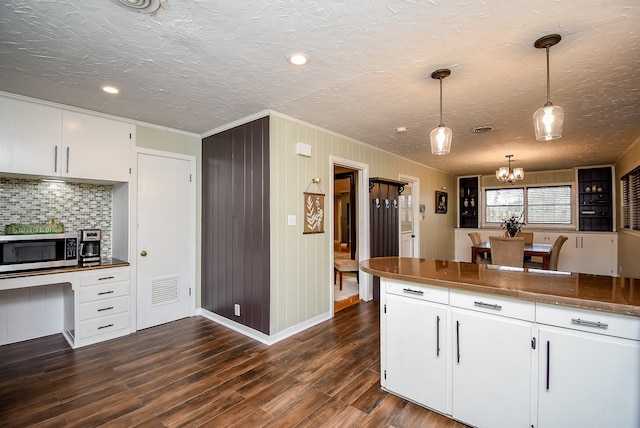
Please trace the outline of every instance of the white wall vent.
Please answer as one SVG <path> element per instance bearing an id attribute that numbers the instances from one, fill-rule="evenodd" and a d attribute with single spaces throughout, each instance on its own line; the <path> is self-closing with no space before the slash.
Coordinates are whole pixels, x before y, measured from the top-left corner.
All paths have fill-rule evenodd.
<path id="1" fill-rule="evenodd" d="M 172 276 L 170 277 L 156 278 L 152 280 L 152 293 L 151 304 L 155 305 L 178 301 L 178 276 Z"/>

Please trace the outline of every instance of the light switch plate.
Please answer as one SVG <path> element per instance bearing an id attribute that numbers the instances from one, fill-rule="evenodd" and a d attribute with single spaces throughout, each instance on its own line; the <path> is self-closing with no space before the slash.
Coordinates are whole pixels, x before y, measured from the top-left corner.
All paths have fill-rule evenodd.
<path id="1" fill-rule="evenodd" d="M 288 225 L 291 226 L 295 226 L 296 224 L 297 218 L 296 220 L 296 215 L 288 215 Z"/>

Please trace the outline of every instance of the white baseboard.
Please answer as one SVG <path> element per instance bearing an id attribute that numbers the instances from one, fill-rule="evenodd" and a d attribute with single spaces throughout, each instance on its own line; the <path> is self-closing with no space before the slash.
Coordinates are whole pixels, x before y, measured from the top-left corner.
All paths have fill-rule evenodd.
<path id="1" fill-rule="evenodd" d="M 273 335 L 267 335 L 244 325 L 233 321 L 202 308 L 196 309 L 196 315 L 202 316 L 212 321 L 269 346 L 294 335 L 320 323 L 328 320 L 332 318 L 332 314 L 328 312 L 315 317 L 281 331 Z"/>

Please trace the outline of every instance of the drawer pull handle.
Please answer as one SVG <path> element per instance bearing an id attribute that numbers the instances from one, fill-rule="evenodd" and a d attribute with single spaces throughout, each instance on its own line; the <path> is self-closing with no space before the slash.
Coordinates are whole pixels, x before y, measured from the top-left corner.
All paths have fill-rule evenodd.
<path id="1" fill-rule="evenodd" d="M 501 310 L 502 308 L 503 307 L 497 304 L 491 304 L 480 301 L 474 301 L 474 305 L 481 307 L 486 308 L 497 310 Z"/>
<path id="2" fill-rule="evenodd" d="M 419 295 L 423 295 L 424 293 L 423 291 L 419 290 L 414 290 L 409 288 L 405 288 L 404 287 L 403 292 L 408 293 Z"/>
<path id="3" fill-rule="evenodd" d="M 438 315 L 436 318 L 436 356 L 439 357 L 440 351 L 440 318 Z"/>
<path id="4" fill-rule="evenodd" d="M 98 312 L 103 311 L 111 310 L 115 308 L 112 305 L 111 307 L 101 308 L 97 310 Z"/>
<path id="5" fill-rule="evenodd" d="M 111 291 L 99 292 L 98 295 L 102 295 L 114 293 L 114 292 L 112 289 Z"/>
<path id="6" fill-rule="evenodd" d="M 98 278 L 99 281 L 111 279 L 114 279 L 114 276 L 106 276 L 108 277 L 104 277 Z"/>
<path id="7" fill-rule="evenodd" d="M 99 325 L 98 330 L 101 329 L 112 327 L 115 325 L 111 323 L 103 326 L 100 326 Z"/>
<path id="8" fill-rule="evenodd" d="M 584 320 L 577 318 L 572 318 L 571 321 L 574 324 L 583 325 L 592 327 L 603 328 L 605 329 L 608 328 L 608 323 L 603 323 L 596 321 L 592 321 Z"/>

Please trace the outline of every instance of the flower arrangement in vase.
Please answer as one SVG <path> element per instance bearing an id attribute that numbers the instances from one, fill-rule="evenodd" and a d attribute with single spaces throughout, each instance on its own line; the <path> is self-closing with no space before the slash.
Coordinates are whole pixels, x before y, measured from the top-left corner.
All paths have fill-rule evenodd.
<path id="1" fill-rule="evenodd" d="M 509 217 L 503 220 L 501 225 L 502 229 L 505 229 L 510 237 L 516 237 L 517 233 L 521 231 L 523 226 L 527 224 L 523 220 L 522 222 L 523 212 L 518 215 L 514 213 Z"/>

